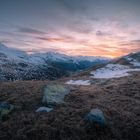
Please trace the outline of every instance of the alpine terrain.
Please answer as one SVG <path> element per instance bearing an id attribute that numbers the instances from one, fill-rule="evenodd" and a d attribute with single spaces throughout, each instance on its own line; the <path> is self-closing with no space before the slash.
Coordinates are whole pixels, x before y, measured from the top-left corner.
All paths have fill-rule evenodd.
<path id="1" fill-rule="evenodd" d="M 45 81 L 26 81 L 4 82 L 0 83 L 0 107 L 1 111 L 0 114 L 1 118 L 0 127 L 0 139 L 3 140 L 36 140 L 42 140 L 46 139 L 51 140 L 94 140 L 92 139 L 101 140 L 140 140 L 140 76 L 140 52 L 136 53 L 132 53 L 128 55 L 111 61 L 106 64 L 101 64 L 73 74 L 69 77 L 65 77 L 52 81 L 47 80 Z M 21 53 L 24 57 L 24 65 L 27 61 L 29 66 L 33 63 L 29 63 L 29 58 L 23 53 Z M 1 57 L 8 60 L 3 53 Z M 43 60 L 37 57 L 38 61 Z M 20 64 L 23 59 L 23 58 L 20 58 Z"/>
<path id="2" fill-rule="evenodd" d="M 6 81 L 25 80 L 43 80 L 48 79 L 53 80 L 59 78 L 63 76 L 67 76 L 71 74 L 73 72 L 85 69 L 89 67 L 94 66 L 98 64 L 102 64 L 108 62 L 109 60 L 108 58 L 100 57 L 77 56 L 69 56 L 62 54 L 52 52 L 44 53 L 37 53 L 30 55 L 24 52 L 17 49 L 9 48 L 2 44 L 0 44 L 0 81 Z"/>

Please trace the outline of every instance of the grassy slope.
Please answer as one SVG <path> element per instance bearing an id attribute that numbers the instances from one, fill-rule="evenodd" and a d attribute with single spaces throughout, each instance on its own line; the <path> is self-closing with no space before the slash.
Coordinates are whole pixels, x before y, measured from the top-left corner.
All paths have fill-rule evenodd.
<path id="1" fill-rule="evenodd" d="M 29 140 L 27 139 L 36 140 L 94 140 L 92 139 L 101 140 L 136 140 L 140 139 L 140 88 L 140 72 L 132 76 L 118 79 L 113 79 L 102 85 L 78 86 L 68 86 L 71 88 L 71 92 L 65 99 L 65 103 L 55 107 L 54 111 L 47 113 L 36 113 L 35 110 L 41 105 L 42 95 L 42 87 L 46 84 L 50 83 L 50 81 L 38 81 L 6 83 L 0 83 L 0 101 L 6 101 L 17 106 L 18 108 L 15 112 L 11 113 L 6 121 L 0 123 L 0 140 L 18 140 L 16 139 L 24 140 Z M 84 116 L 90 109 L 96 107 L 97 107 L 103 110 L 108 121 L 108 128 L 103 128 L 103 129 L 92 127 L 89 129 L 85 128 L 85 125 L 83 121 Z M 63 84 L 66 79 L 62 79 L 59 81 L 55 81 L 51 83 L 61 83 Z M 84 74 L 78 76 L 81 77 L 85 78 Z"/>

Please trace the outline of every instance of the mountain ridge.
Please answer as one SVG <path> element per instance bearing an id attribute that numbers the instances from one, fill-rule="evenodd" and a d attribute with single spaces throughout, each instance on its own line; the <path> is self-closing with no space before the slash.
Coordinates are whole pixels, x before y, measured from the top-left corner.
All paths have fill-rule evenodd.
<path id="1" fill-rule="evenodd" d="M 3 77 L 0 81 L 15 80 L 36 80 L 55 79 L 60 78 L 60 77 L 68 75 L 72 72 L 88 68 L 97 64 L 104 63 L 108 62 L 110 60 L 107 58 L 101 57 L 75 56 L 68 56 L 64 54 L 60 54 L 55 52 L 41 53 L 37 53 L 28 55 L 26 52 L 15 49 L 9 48 L 2 44 L 0 44 L 0 69 L 1 77 Z"/>

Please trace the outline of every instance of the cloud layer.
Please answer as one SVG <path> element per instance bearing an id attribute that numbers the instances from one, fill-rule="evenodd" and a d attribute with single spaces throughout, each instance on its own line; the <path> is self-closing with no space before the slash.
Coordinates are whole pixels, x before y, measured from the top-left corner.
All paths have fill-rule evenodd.
<path id="1" fill-rule="evenodd" d="M 6 44 L 11 47 L 15 47 L 21 49 L 30 53 L 39 52 L 56 51 L 61 53 L 65 53 L 71 55 L 88 55 L 101 56 L 116 57 L 127 54 L 134 51 L 140 51 L 140 15 L 139 17 L 140 9 L 140 2 L 136 0 L 116 0 L 118 1 L 110 0 L 58 0 L 30 0 L 30 2 L 27 0 L 22 1 L 18 0 L 11 1 L 9 0 L 0 1 L 0 41 Z"/>

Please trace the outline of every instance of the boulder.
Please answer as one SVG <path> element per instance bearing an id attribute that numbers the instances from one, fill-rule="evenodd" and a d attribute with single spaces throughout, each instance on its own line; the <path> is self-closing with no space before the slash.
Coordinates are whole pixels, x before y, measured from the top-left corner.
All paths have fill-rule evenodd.
<path id="1" fill-rule="evenodd" d="M 47 106 L 53 106 L 57 104 L 63 103 L 65 95 L 69 94 L 70 90 L 62 85 L 56 84 L 52 85 L 49 85 L 45 86 L 43 92 L 43 96 L 42 103 L 47 104 Z"/>
<path id="2" fill-rule="evenodd" d="M 53 110 L 53 108 L 45 107 L 40 107 L 35 111 L 38 112 L 49 112 Z"/>
<path id="3" fill-rule="evenodd" d="M 96 108 L 95 109 L 91 109 L 91 111 L 85 116 L 84 120 L 85 120 L 91 124 L 97 124 L 102 127 L 106 126 L 106 118 L 105 120 L 104 114 L 100 109 Z"/>
<path id="4" fill-rule="evenodd" d="M 8 115 L 12 110 L 13 112 L 14 106 L 8 103 L 4 102 L 0 102 L 0 119 L 2 119 Z"/>

